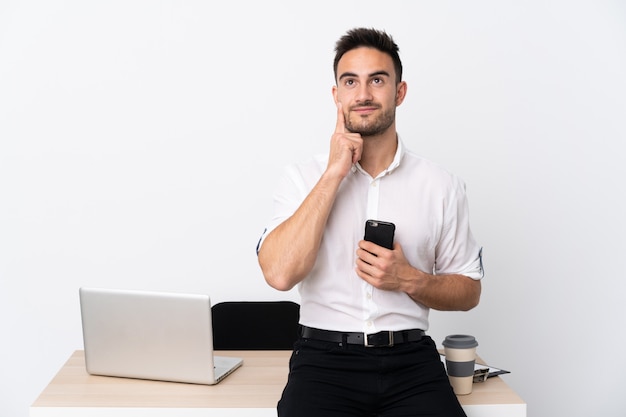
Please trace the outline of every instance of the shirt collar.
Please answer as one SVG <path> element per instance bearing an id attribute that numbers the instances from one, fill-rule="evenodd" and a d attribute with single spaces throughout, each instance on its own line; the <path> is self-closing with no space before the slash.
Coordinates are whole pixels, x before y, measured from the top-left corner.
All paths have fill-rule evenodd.
<path id="1" fill-rule="evenodd" d="M 406 151 L 406 149 L 399 135 L 397 135 L 397 148 L 395 153 L 394 158 L 389 166 L 383 171 L 379 174 L 377 178 L 379 178 L 389 174 L 395 170 L 399 166 L 403 156 Z M 356 172 L 357 170 L 364 174 L 369 175 L 368 173 L 364 171 L 360 164 L 358 162 L 352 166 L 352 173 Z"/>

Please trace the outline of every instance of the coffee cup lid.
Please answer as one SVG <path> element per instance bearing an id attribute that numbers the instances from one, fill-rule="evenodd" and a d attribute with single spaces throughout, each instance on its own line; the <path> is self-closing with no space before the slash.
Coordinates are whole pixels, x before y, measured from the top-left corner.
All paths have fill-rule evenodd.
<path id="1" fill-rule="evenodd" d="M 474 336 L 468 335 L 462 335 L 458 334 L 456 335 L 452 335 L 446 336 L 445 340 L 442 343 L 444 347 L 456 349 L 470 348 L 478 346 L 478 344 Z"/>

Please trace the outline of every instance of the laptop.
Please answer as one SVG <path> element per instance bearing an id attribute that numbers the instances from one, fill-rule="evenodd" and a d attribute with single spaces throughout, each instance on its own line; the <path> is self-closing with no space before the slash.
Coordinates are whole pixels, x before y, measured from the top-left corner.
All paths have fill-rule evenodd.
<path id="1" fill-rule="evenodd" d="M 210 299 L 208 295 L 92 288 L 82 287 L 79 292 L 86 367 L 88 374 L 211 385 L 216 384 L 244 364 L 241 358 L 214 356 Z"/>

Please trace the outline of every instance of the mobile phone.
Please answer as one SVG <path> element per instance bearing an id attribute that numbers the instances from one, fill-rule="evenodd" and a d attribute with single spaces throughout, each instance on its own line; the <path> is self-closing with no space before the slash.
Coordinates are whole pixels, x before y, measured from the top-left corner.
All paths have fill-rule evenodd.
<path id="1" fill-rule="evenodd" d="M 388 249 L 393 249 L 393 244 L 395 229 L 395 225 L 391 222 L 375 220 L 366 220 L 365 229 L 365 234 L 364 239 L 372 242 Z"/>

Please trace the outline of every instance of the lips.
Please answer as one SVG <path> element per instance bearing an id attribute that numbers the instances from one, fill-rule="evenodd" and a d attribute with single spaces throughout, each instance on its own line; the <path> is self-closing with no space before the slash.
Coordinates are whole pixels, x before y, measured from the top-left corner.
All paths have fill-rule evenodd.
<path id="1" fill-rule="evenodd" d="M 380 107 L 374 106 L 356 106 L 351 109 L 351 110 L 356 113 L 361 114 L 365 114 L 370 113 L 378 109 Z"/>

